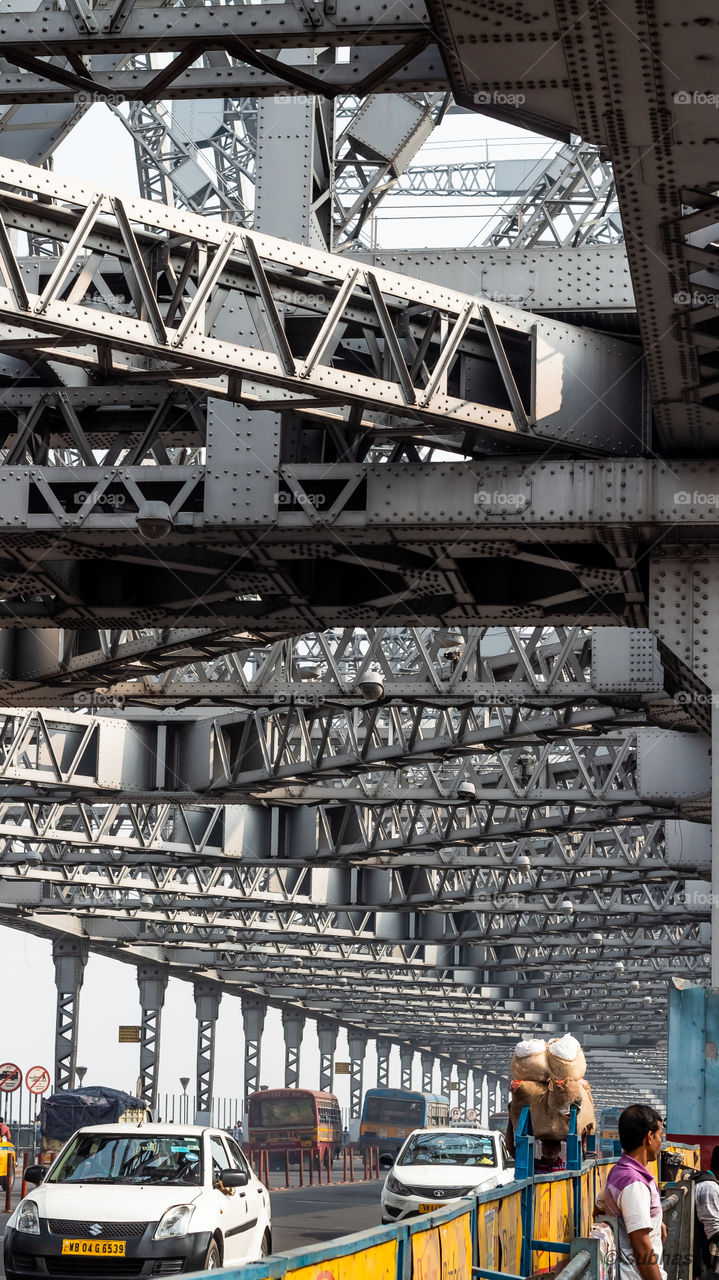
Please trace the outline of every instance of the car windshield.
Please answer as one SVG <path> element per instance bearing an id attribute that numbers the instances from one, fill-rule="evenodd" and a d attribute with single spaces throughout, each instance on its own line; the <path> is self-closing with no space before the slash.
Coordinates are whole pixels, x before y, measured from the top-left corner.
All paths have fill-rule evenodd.
<path id="1" fill-rule="evenodd" d="M 497 1163 L 495 1147 L 491 1137 L 477 1134 L 454 1132 L 435 1133 L 423 1132 L 413 1136 L 408 1142 L 398 1161 L 399 1165 L 463 1165 L 477 1167 L 496 1167 Z"/>
<path id="2" fill-rule="evenodd" d="M 88 1133 L 76 1135 L 47 1178 L 49 1183 L 98 1183 L 132 1185 L 149 1184 L 200 1185 L 202 1176 L 201 1140 L 199 1136 L 138 1134 L 134 1131 L 126 1135 Z"/>

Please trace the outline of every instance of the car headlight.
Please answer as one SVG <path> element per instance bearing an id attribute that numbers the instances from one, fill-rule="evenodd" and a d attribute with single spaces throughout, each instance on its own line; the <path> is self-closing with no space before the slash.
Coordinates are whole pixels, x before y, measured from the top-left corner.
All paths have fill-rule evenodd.
<path id="1" fill-rule="evenodd" d="M 38 1209 L 36 1204 L 33 1200 L 26 1199 L 19 1205 L 15 1215 L 16 1221 L 12 1224 L 18 1232 L 29 1234 L 40 1235 L 40 1229 Z"/>
<path id="2" fill-rule="evenodd" d="M 194 1205 L 179 1205 L 172 1207 L 166 1211 L 159 1223 L 154 1234 L 154 1240 L 183 1237 L 187 1234 L 189 1226 L 194 1210 Z"/>
<path id="3" fill-rule="evenodd" d="M 385 1186 L 388 1191 L 398 1195 L 407 1196 L 412 1194 L 406 1186 L 391 1174 L 387 1175 Z"/>

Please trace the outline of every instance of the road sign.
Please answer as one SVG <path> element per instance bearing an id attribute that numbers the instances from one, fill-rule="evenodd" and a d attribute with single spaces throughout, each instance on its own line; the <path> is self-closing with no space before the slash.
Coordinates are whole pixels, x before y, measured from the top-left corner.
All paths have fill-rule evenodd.
<path id="1" fill-rule="evenodd" d="M 7 1093 L 12 1093 L 21 1087 L 22 1081 L 22 1073 L 17 1065 L 9 1062 L 0 1064 L 0 1091 Z"/>
<path id="2" fill-rule="evenodd" d="M 141 1039 L 141 1030 L 140 1026 L 124 1025 L 119 1025 L 118 1030 L 118 1043 L 140 1043 Z"/>
<path id="3" fill-rule="evenodd" d="M 44 1094 L 50 1086 L 50 1074 L 48 1070 L 41 1066 L 37 1065 L 30 1068 L 25 1075 L 25 1084 L 27 1089 L 31 1094 L 38 1095 Z"/>
<path id="4" fill-rule="evenodd" d="M 453 1107 L 450 1112 L 450 1118 L 455 1121 L 462 1119 L 462 1112 L 461 1108 L 457 1107 Z"/>
<path id="5" fill-rule="evenodd" d="M 334 1062 L 334 1075 L 351 1075 L 351 1067 L 349 1062 Z"/>
<path id="6" fill-rule="evenodd" d="M 468 1122 L 472 1122 L 476 1121 L 477 1117 L 477 1111 L 473 1108 L 469 1108 L 466 1113 L 466 1119 Z"/>

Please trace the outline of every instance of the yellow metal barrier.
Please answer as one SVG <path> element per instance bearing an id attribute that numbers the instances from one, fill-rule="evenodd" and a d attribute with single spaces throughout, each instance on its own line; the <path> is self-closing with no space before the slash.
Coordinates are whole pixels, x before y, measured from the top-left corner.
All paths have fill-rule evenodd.
<path id="1" fill-rule="evenodd" d="M 533 1272 L 550 1271 L 560 1258 L 574 1254 L 581 1239 L 589 1250 L 598 1242 L 589 1240 L 596 1197 L 606 1182 L 614 1160 L 587 1163 L 580 1169 L 528 1178 L 497 1188 L 420 1218 L 346 1237 L 308 1250 L 299 1250 L 222 1273 L 229 1280 L 332 1280 L 502 1280 L 519 1280 Z M 671 1143 L 685 1164 L 698 1167 L 699 1150 Z"/>

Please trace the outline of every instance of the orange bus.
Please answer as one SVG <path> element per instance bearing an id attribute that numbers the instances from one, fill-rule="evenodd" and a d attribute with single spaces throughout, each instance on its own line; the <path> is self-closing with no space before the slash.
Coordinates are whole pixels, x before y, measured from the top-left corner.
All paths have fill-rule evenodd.
<path id="1" fill-rule="evenodd" d="M 248 1110 L 248 1135 L 250 1150 L 253 1154 L 267 1148 L 271 1160 L 273 1154 L 284 1157 L 285 1151 L 309 1150 L 319 1155 L 320 1160 L 325 1160 L 325 1154 L 329 1149 L 330 1159 L 334 1159 L 342 1145 L 342 1128 L 340 1108 L 335 1095 L 296 1088 L 260 1090 L 250 1096 Z"/>

